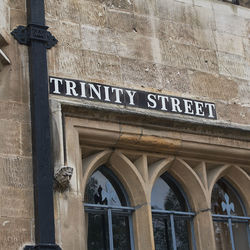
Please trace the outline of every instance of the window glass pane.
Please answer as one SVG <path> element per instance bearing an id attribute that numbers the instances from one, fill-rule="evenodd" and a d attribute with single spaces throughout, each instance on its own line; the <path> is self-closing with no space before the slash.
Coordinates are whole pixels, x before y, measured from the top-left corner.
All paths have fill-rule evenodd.
<path id="1" fill-rule="evenodd" d="M 114 250 L 129 250 L 131 249 L 130 244 L 131 246 L 130 240 L 130 236 L 129 223 L 128 216 L 116 215 L 114 214 L 112 217 L 113 236 L 114 248 Z"/>
<path id="2" fill-rule="evenodd" d="M 171 229 L 170 220 L 169 216 L 165 217 L 161 217 L 156 215 L 153 215 L 153 224 L 154 236 L 155 246 L 155 250 L 161 250 L 165 249 L 168 250 L 172 250 L 172 244 Z"/>
<path id="3" fill-rule="evenodd" d="M 97 169 L 88 180 L 85 192 L 85 202 L 86 216 L 88 223 L 88 250 L 109 250 L 112 245 L 115 250 L 131 250 L 131 241 L 132 233 L 130 230 L 130 221 L 129 219 L 131 215 L 127 211 L 122 209 L 122 207 L 127 206 L 129 203 L 125 192 L 119 181 L 109 169 L 104 166 Z M 99 205 L 111 205 L 109 208 Z M 93 206 L 86 203 L 94 204 Z M 111 206 L 118 206 L 114 208 Z"/>
<path id="4" fill-rule="evenodd" d="M 107 215 L 105 214 L 95 214 L 89 213 L 88 216 L 88 250 L 108 250 L 109 248 L 108 241 L 109 243 L 108 234 L 108 230 Z"/>
<path id="5" fill-rule="evenodd" d="M 157 179 L 152 190 L 151 203 L 153 215 L 153 223 L 155 246 L 156 250 L 173 250 L 174 244 L 175 244 L 178 250 L 190 250 L 191 234 L 191 224 L 190 222 L 192 218 L 188 218 L 181 215 L 173 215 L 175 227 L 171 227 L 170 216 L 169 214 L 162 214 L 154 210 L 161 210 L 172 211 L 185 212 L 187 209 L 186 201 L 182 193 L 174 180 L 168 174 L 164 174 L 159 178 Z M 175 232 L 175 243 L 172 236 Z"/>
<path id="6" fill-rule="evenodd" d="M 191 237 L 188 236 L 191 235 L 190 228 L 190 220 L 182 217 L 174 217 L 175 225 L 176 244 L 178 250 L 186 250 L 190 249 L 189 245 L 190 243 L 189 241 Z"/>
<path id="7" fill-rule="evenodd" d="M 114 187 L 114 181 L 112 184 L 111 182 L 102 172 L 98 170 L 98 171 L 94 172 L 92 176 L 90 177 L 86 188 L 85 195 L 85 202 L 88 203 L 94 204 L 109 205 L 119 206 L 123 205 L 121 200 L 125 200 L 125 199 L 121 191 L 116 187 Z"/>
<path id="8" fill-rule="evenodd" d="M 232 188 L 224 181 L 223 180 L 219 180 L 215 185 L 212 192 L 212 213 L 216 214 L 229 215 L 233 215 L 244 216 L 243 211 L 239 200 Z"/>
<path id="9" fill-rule="evenodd" d="M 248 223 L 232 223 L 233 232 L 235 245 L 235 249 L 245 250 L 249 250 L 250 248 L 248 241 L 248 237 L 247 232 Z"/>
<path id="10" fill-rule="evenodd" d="M 215 234 L 216 250 L 230 250 L 232 249 L 231 245 L 230 234 L 228 227 L 228 223 L 226 222 L 215 222 L 214 220 L 214 230 Z"/>
<path id="11" fill-rule="evenodd" d="M 214 220 L 214 228 L 216 244 L 216 249 L 219 250 L 230 250 L 232 249 L 228 224 L 227 222 L 215 222 Z M 235 249 L 244 250 L 249 250 L 249 245 L 248 241 L 247 228 L 248 224 L 246 223 L 237 223 L 233 222 L 232 225 L 234 241 Z"/>
<path id="12" fill-rule="evenodd" d="M 174 183 L 170 181 L 166 182 L 163 178 L 159 177 L 156 181 L 152 190 L 151 201 L 151 205 L 152 209 L 170 210 L 175 211 L 185 211 L 185 201 L 183 197 L 180 192 L 174 184 Z"/>

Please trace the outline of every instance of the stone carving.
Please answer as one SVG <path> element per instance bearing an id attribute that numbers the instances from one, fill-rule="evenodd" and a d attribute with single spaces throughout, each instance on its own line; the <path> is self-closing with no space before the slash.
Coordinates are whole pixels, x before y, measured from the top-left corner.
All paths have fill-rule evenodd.
<path id="1" fill-rule="evenodd" d="M 73 172 L 73 168 L 71 167 L 66 166 L 62 166 L 55 172 L 54 177 L 54 181 L 55 179 L 54 186 L 55 190 L 62 192 L 63 192 L 70 188 L 70 180 L 72 176 Z"/>

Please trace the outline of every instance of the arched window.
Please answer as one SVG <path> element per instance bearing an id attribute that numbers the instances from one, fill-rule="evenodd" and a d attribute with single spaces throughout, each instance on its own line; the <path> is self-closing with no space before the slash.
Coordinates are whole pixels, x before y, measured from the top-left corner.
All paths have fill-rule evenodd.
<path id="1" fill-rule="evenodd" d="M 104 166 L 97 169 L 88 180 L 85 192 L 84 206 L 87 214 L 88 228 L 88 250 L 133 250 L 134 246 L 132 230 L 132 223 L 131 214 L 134 209 L 130 207 L 128 197 L 124 189 L 119 181 L 113 173 L 109 169 Z"/>
<path id="2" fill-rule="evenodd" d="M 212 210 L 213 216 L 216 247 L 217 250 L 250 250 L 250 240 L 249 224 L 250 218 L 246 216 L 246 212 L 242 202 L 239 196 L 232 186 L 224 179 L 220 179 L 215 185 L 212 192 Z"/>
<path id="3" fill-rule="evenodd" d="M 155 246 L 155 250 L 187 250 L 196 249 L 193 227 L 193 217 L 195 214 L 191 212 L 186 198 L 183 192 L 176 181 L 169 175 L 166 173 L 159 177 L 156 181 L 152 190 L 151 201 L 152 214 L 154 234 Z"/>

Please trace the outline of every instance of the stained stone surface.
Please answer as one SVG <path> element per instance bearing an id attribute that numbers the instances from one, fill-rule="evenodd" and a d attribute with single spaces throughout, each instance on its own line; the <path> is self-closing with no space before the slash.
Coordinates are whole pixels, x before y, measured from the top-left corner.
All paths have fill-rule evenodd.
<path id="1" fill-rule="evenodd" d="M 242 7 L 219 1 L 163 0 L 149 0 L 145 1 L 139 0 L 130 1 L 94 0 L 68 0 L 66 1 L 46 1 L 47 20 L 50 26 L 58 35 L 60 42 L 49 55 L 49 71 L 60 77 L 66 77 L 122 86 L 136 87 L 193 98 L 201 99 L 205 96 L 207 101 L 215 102 L 218 106 L 226 106 L 234 102 L 240 106 L 244 103 L 244 108 L 249 107 L 244 94 L 242 82 L 248 82 L 250 78 L 250 67 L 249 36 L 250 24 L 248 16 L 250 10 Z M 226 123 L 230 122 L 230 111 L 226 120 L 225 115 L 218 113 L 218 121 Z M 246 115 L 245 119 L 237 120 L 238 125 L 247 125 L 250 118 Z M 68 9 L 62 14 L 60 10 L 64 7 Z M 241 101 L 241 94 L 245 101 Z M 233 114 L 231 120 L 235 120 Z M 70 13 L 74 11 L 75 15 Z"/>
<path id="2" fill-rule="evenodd" d="M 24 0 L 17 1 L 9 0 L 2 0 L 0 3 L 0 19 L 1 49 L 8 57 L 11 63 L 1 68 L 0 73 L 0 250 L 14 250 L 21 249 L 26 244 L 34 242 L 34 233 L 33 188 L 31 149 L 30 115 L 29 100 L 28 57 L 28 51 L 26 46 L 21 46 L 10 36 L 10 31 L 19 25 L 26 25 L 26 5 Z"/>
<path id="3" fill-rule="evenodd" d="M 232 126 L 242 126 L 249 130 L 250 118 L 250 10 L 248 0 L 241 0 L 239 6 L 217 0 L 46 0 L 46 23 L 59 42 L 55 47 L 48 51 L 48 70 L 50 75 L 72 79 L 91 81 L 108 85 L 132 88 L 216 103 L 218 121 L 209 121 Z M 15 41 L 9 32 L 19 25 L 26 25 L 26 0 L 0 0 L 0 24 L 1 50 L 10 58 L 11 64 L 1 67 L 0 72 L 0 217 L 0 250 L 14 250 L 21 249 L 23 245 L 34 241 L 34 228 L 31 131 L 29 93 L 28 49 Z M 71 223 L 72 213 L 81 216 L 82 211 L 76 209 L 82 205 L 81 194 L 72 192 L 56 198 L 55 204 L 57 215 L 57 241 L 63 243 L 64 234 L 76 233 L 72 238 L 75 239 L 73 250 L 85 249 L 84 243 L 77 243 L 77 233 L 82 233 L 80 224 L 74 228 Z M 75 171 L 71 180 L 76 187 L 82 185 L 76 182 Z M 68 210 L 68 200 L 77 205 Z M 70 249 L 70 242 L 67 242 L 64 249 Z M 66 214 L 62 222 L 59 213 Z M 176 118 L 176 114 L 167 114 L 171 118 Z M 68 229 L 60 234 L 60 227 Z M 77 225 L 78 217 L 72 219 Z M 179 120 L 187 117 L 178 116 Z M 60 116 L 57 125 L 62 121 Z M 196 118 L 189 118 L 196 122 Z"/>

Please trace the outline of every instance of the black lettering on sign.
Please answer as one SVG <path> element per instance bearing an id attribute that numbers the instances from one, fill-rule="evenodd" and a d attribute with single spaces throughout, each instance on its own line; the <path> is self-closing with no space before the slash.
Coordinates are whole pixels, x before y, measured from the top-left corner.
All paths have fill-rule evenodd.
<path id="1" fill-rule="evenodd" d="M 50 94 L 83 99 L 121 105 L 134 107 L 151 110 L 158 110 L 160 111 L 186 115 L 200 117 L 208 119 L 217 119 L 216 114 L 216 108 L 214 103 L 203 101 L 195 100 L 173 96 L 153 93 L 138 90 L 123 88 L 78 80 L 65 79 L 56 77 L 50 77 L 49 81 L 50 83 Z"/>

